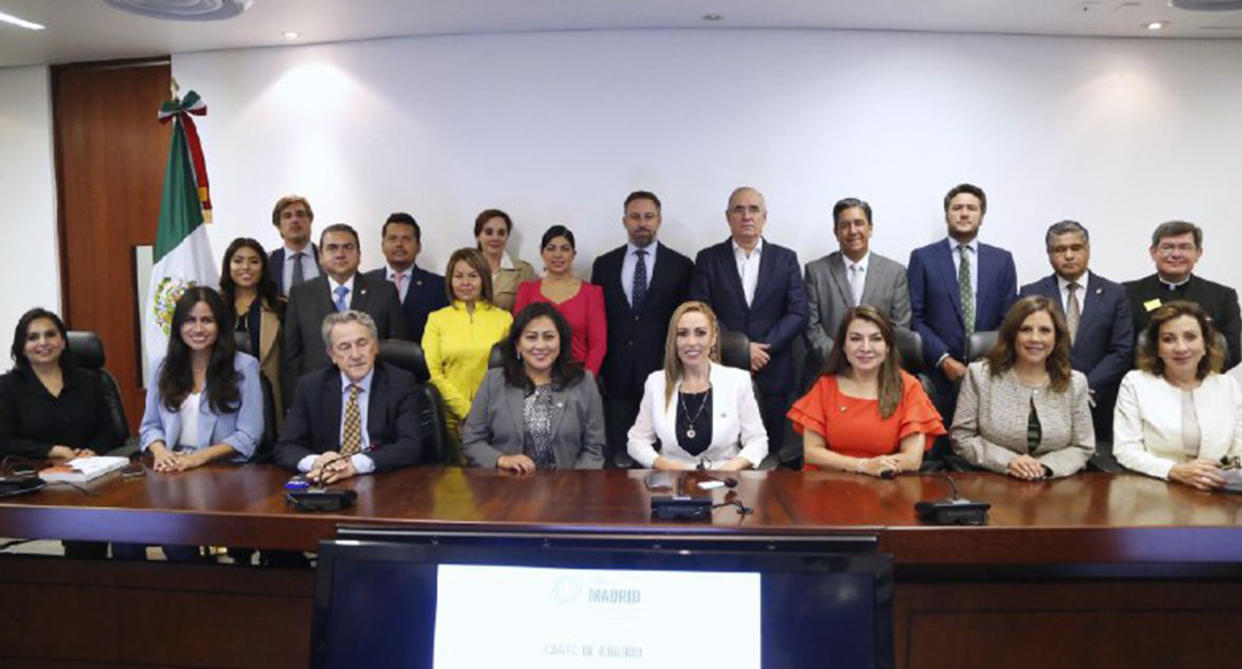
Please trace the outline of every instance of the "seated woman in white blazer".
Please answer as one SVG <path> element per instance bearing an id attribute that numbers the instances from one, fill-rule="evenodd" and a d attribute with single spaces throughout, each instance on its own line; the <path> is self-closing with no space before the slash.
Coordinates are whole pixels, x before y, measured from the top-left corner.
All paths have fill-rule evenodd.
<path id="1" fill-rule="evenodd" d="M 1199 304 L 1175 300 L 1153 310 L 1145 337 L 1136 353 L 1137 369 L 1123 376 L 1114 413 L 1114 457 L 1124 467 L 1147 475 L 1182 483 L 1204 491 L 1216 490 L 1226 484 L 1220 472 L 1220 459 L 1242 456 L 1242 389 L 1233 377 L 1220 373 L 1225 354 L 1217 340 L 1215 326 Z"/>
<path id="2" fill-rule="evenodd" d="M 627 450 L 632 458 L 646 468 L 673 470 L 708 469 L 734 471 L 756 467 L 768 453 L 768 443 L 749 373 L 743 370 L 725 367 L 719 364 L 719 327 L 714 312 L 704 302 L 692 301 L 681 304 L 671 317 L 667 336 L 664 369 L 653 373 L 647 378 L 637 420 L 629 432 Z M 657 440 L 662 444 L 659 452 L 654 448 Z"/>

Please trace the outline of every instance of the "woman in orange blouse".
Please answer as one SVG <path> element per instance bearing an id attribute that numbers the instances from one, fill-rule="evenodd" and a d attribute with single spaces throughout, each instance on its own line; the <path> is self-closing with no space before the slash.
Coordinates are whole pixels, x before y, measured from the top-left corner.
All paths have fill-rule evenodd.
<path id="1" fill-rule="evenodd" d="M 887 472 L 917 471 L 934 437 L 946 433 L 942 420 L 918 380 L 901 370 L 892 325 L 884 315 L 873 307 L 863 305 L 850 310 L 843 317 L 823 372 L 809 392 L 795 403 L 788 414 L 796 430 L 803 434 L 806 469 L 824 468 L 880 476 Z"/>

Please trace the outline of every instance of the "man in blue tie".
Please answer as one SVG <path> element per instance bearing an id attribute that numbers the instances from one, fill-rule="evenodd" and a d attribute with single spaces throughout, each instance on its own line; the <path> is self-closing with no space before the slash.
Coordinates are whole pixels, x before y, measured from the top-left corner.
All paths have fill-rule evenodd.
<path id="1" fill-rule="evenodd" d="M 911 254 L 907 272 L 913 329 L 921 335 L 925 366 L 936 388 L 935 403 L 947 424 L 951 422 L 956 403 L 955 384 L 966 372 L 966 346 L 970 332 L 997 330 L 1009 307 L 1017 300 L 1016 271 L 1012 257 L 1008 251 L 978 242 L 977 236 L 987 210 L 987 199 L 983 189 L 964 182 L 946 193 L 943 204 L 948 234 L 947 238 L 914 250 Z"/>
<path id="2" fill-rule="evenodd" d="M 625 198 L 622 221 L 629 242 L 597 258 L 593 265 L 591 282 L 603 288 L 608 328 L 607 354 L 601 368 L 606 432 L 606 465 L 628 467 L 633 464 L 626 451 L 626 436 L 637 416 L 647 375 L 663 367 L 665 339 L 672 312 L 686 297 L 693 265 L 689 258 L 658 242 L 656 238 L 662 221 L 661 202 L 655 194 L 647 191 L 634 191 Z"/>
<path id="3" fill-rule="evenodd" d="M 346 224 L 333 224 L 322 231 L 320 241 L 323 274 L 294 287 L 291 291 L 283 329 L 281 371 L 283 398 L 286 403 L 291 402 L 297 379 L 306 373 L 328 367 L 331 363 L 327 351 L 320 343 L 322 322 L 328 314 L 352 309 L 368 313 L 374 321 L 379 338 L 408 339 L 408 329 L 395 288 L 391 282 L 370 278 L 357 272 L 360 260 L 359 240 L 355 230 Z"/>

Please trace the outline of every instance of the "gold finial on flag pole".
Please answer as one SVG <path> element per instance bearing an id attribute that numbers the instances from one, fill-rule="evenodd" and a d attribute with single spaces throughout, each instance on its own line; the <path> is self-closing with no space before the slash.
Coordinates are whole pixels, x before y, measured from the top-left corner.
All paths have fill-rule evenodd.
<path id="1" fill-rule="evenodd" d="M 179 86 L 175 78 L 170 78 L 170 83 L 169 88 L 170 96 L 169 100 L 174 103 L 179 101 L 177 94 L 179 90 Z"/>

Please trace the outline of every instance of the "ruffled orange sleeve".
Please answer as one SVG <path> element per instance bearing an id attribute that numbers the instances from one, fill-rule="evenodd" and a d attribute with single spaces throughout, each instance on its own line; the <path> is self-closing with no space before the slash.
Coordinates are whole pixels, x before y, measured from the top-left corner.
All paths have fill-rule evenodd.
<path id="1" fill-rule="evenodd" d="M 904 371 L 900 373 L 903 381 L 903 396 L 898 408 L 900 424 L 898 434 L 899 441 L 909 435 L 918 433 L 926 435 L 925 450 L 931 449 L 934 438 L 947 433 L 941 417 L 917 379 Z"/>
<path id="2" fill-rule="evenodd" d="M 836 392 L 836 383 L 834 377 L 822 374 L 806 395 L 796 401 L 787 413 L 787 417 L 791 421 L 796 432 L 801 435 L 806 427 L 821 435 L 827 435 L 827 408 L 832 402 L 832 397 Z"/>

